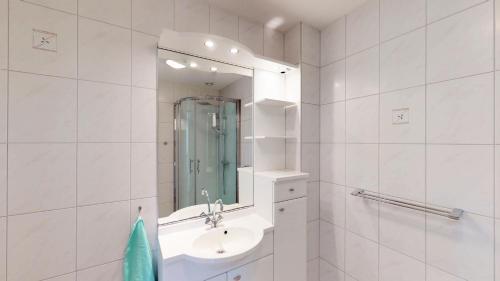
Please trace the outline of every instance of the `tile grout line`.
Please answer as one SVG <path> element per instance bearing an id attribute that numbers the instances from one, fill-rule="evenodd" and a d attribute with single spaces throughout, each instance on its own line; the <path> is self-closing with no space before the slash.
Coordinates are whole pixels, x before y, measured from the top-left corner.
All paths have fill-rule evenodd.
<path id="1" fill-rule="evenodd" d="M 428 0 L 426 0 L 424 6 L 425 20 L 426 24 L 424 28 L 424 52 L 425 56 L 424 67 L 424 120 L 424 203 L 427 207 L 427 166 L 428 162 L 427 155 L 428 146 L 427 141 L 427 95 L 428 83 L 427 79 L 428 57 L 427 43 L 428 31 L 428 27 L 427 23 L 428 19 Z M 427 246 L 428 242 L 427 231 L 427 219 L 428 215 L 424 213 L 424 251 L 424 280 L 428 280 L 427 257 Z"/>
<path id="2" fill-rule="evenodd" d="M 344 226 L 342 230 L 344 235 L 343 243 L 344 243 L 343 247 L 344 255 L 343 265 L 344 273 L 344 280 L 347 276 L 347 216 L 347 189 L 348 188 L 344 187 Z M 347 77 L 346 73 L 347 63 L 347 15 L 344 15 L 344 61 L 343 59 L 344 67 L 344 85 L 348 84 L 347 83 Z M 344 185 L 347 185 L 347 144 L 344 149 L 344 159 L 343 163 L 344 167 L 344 180 L 343 178 Z M 344 104 L 344 139 L 347 139 L 347 101 Z M 347 88 L 345 85 L 344 90 L 344 100 L 347 95 Z"/>
<path id="3" fill-rule="evenodd" d="M 79 177 L 78 168 L 79 159 L 78 155 L 79 151 L 79 102 L 80 104 L 79 95 L 79 88 L 80 84 L 79 79 L 80 74 L 79 71 L 79 48 L 80 38 L 79 34 L 80 24 L 80 20 L 78 15 L 79 11 L 80 0 L 76 0 L 77 7 L 76 22 L 76 56 L 76 85 L 77 83 L 76 92 L 77 96 L 76 117 L 76 159 L 75 167 L 76 169 L 76 175 L 75 179 L 76 183 L 75 189 L 76 187 L 75 216 L 75 252 L 75 271 L 78 271 L 78 217 L 79 210 L 78 205 L 78 200 L 79 186 L 78 181 Z M 77 277 L 79 273 L 75 273 L 75 280 Z"/>
<path id="4" fill-rule="evenodd" d="M 10 1 L 6 0 L 7 6 L 7 66 L 6 64 L 7 71 L 6 84 L 7 90 L 6 121 L 6 157 L 5 161 L 6 165 L 6 176 L 5 180 L 6 186 L 5 198 L 6 203 L 5 210 L 6 214 L 5 245 L 5 265 L 5 280 L 8 280 L 9 269 L 8 268 L 9 262 L 8 255 L 9 251 L 8 247 L 9 239 L 9 223 L 10 219 L 9 214 L 9 183 L 8 185 L 9 179 L 9 142 L 8 143 L 9 135 L 9 109 L 10 87 L 10 20 L 11 16 L 10 11 Z"/>
<path id="5" fill-rule="evenodd" d="M 377 122 L 378 130 L 377 135 L 378 139 L 377 150 L 378 155 L 377 156 L 377 190 L 380 194 L 380 178 L 381 170 L 380 166 L 381 158 L 381 147 L 380 143 L 381 139 L 380 133 L 381 127 L 381 100 L 380 96 L 381 88 L 381 55 L 382 51 L 381 32 L 381 2 L 382 1 L 378 0 L 378 96 L 378 118 Z M 377 279 L 380 280 L 381 272 L 381 251 L 380 238 L 381 234 L 380 211 L 381 202 L 377 202 L 377 235 L 378 263 L 378 272 Z"/>
<path id="6" fill-rule="evenodd" d="M 496 144 L 496 119 L 495 117 L 497 113 L 496 106 L 496 86 L 497 88 L 496 79 L 496 49 L 497 41 L 496 34 L 496 0 L 492 0 L 492 18 L 493 26 L 492 30 L 493 34 L 493 47 L 492 51 L 493 63 L 493 101 L 492 105 L 493 109 L 493 143 Z M 497 146 L 493 145 L 493 176 L 493 216 L 493 255 L 493 264 L 495 265 L 498 258 L 496 252 L 497 251 L 496 246 L 499 241 L 497 241 L 498 237 L 496 236 L 498 235 L 496 225 L 496 209 L 500 207 L 495 205 L 499 202 L 496 202 L 496 196 L 497 188 L 495 179 L 496 173 L 495 174 L 497 164 L 496 157 L 496 152 Z M 497 280 L 499 272 L 498 273 L 495 267 L 493 269 L 493 279 Z"/>

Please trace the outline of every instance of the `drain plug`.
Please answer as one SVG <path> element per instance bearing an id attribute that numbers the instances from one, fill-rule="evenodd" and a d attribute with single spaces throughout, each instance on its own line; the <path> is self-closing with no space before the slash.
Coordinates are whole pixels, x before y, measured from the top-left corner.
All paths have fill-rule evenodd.
<path id="1" fill-rule="evenodd" d="M 225 253 L 225 250 L 221 249 L 220 249 L 216 251 L 217 254 L 221 254 Z"/>

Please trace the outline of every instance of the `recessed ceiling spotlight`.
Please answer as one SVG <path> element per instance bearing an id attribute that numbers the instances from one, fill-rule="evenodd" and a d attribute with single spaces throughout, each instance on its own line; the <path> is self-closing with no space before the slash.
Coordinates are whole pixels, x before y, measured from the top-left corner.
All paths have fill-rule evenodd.
<path id="1" fill-rule="evenodd" d="M 191 62 L 190 65 L 191 68 L 195 68 L 199 66 L 198 65 L 196 62 Z"/>
<path id="2" fill-rule="evenodd" d="M 182 69 L 186 67 L 187 66 L 183 64 L 173 60 L 166 60 L 166 64 L 175 69 Z"/>
<path id="3" fill-rule="evenodd" d="M 204 43 L 207 48 L 212 48 L 216 45 L 215 44 L 213 41 L 209 40 L 206 40 L 208 41 L 204 41 L 206 42 Z"/>
<path id="4" fill-rule="evenodd" d="M 236 54 L 240 51 L 236 48 L 234 47 L 230 49 L 230 53 L 232 54 Z"/>
<path id="5" fill-rule="evenodd" d="M 217 71 L 217 67 L 212 66 L 210 69 L 210 71 L 215 72 Z"/>

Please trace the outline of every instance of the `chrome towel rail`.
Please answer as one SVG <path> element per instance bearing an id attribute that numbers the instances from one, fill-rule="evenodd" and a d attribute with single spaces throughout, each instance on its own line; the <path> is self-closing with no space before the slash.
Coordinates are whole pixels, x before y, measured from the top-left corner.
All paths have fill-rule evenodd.
<path id="1" fill-rule="evenodd" d="M 452 208 L 454 209 L 449 209 L 433 207 L 415 203 L 409 202 L 387 197 L 382 196 L 377 194 L 371 193 L 362 189 L 357 189 L 351 193 L 351 195 L 359 197 L 370 200 L 377 201 L 383 203 L 397 206 L 401 207 L 420 211 L 437 215 L 449 218 L 455 220 L 459 220 L 462 216 L 464 212 L 462 209 Z"/>

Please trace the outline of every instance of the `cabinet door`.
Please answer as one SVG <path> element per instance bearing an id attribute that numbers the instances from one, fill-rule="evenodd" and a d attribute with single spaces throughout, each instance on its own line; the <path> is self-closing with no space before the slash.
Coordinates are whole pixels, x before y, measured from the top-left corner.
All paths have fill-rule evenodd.
<path id="1" fill-rule="evenodd" d="M 275 217 L 274 240 L 274 265 L 275 263 L 274 273 L 275 281 L 301 281 L 306 280 L 307 268 L 307 214 L 306 197 L 282 202 L 275 204 Z"/>
<path id="2" fill-rule="evenodd" d="M 226 273 L 219 275 L 215 277 L 205 280 L 207 281 L 227 281 L 227 277 Z"/>
<path id="3" fill-rule="evenodd" d="M 227 273 L 227 281 L 273 281 L 273 256 L 271 255 L 231 271 Z"/>

